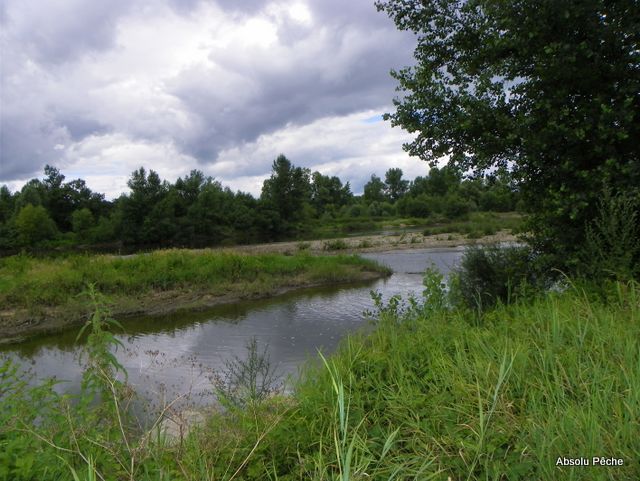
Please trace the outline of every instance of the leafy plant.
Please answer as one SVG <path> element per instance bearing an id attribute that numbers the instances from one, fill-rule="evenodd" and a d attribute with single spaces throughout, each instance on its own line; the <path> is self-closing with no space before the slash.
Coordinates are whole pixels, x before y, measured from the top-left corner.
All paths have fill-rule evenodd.
<path id="1" fill-rule="evenodd" d="M 503 247 L 496 245 L 489 246 L 471 246 L 466 249 L 459 266 L 453 272 L 451 283 L 451 297 L 454 304 L 471 308 L 479 312 L 483 311 L 499 302 L 508 303 L 514 300 L 532 288 L 543 285 L 546 281 L 540 273 L 534 257 L 530 249 L 526 247 Z"/>
<path id="2" fill-rule="evenodd" d="M 80 340 L 86 331 L 89 331 L 84 348 L 87 360 L 87 365 L 83 374 L 83 387 L 105 392 L 117 373 L 121 371 L 126 377 L 126 371 L 111 351 L 124 346 L 109 330 L 115 327 L 123 330 L 121 324 L 110 316 L 105 297 L 95 290 L 95 284 L 88 284 L 84 295 L 88 297 L 92 307 L 92 312 L 91 316 L 79 331 L 76 341 Z"/>

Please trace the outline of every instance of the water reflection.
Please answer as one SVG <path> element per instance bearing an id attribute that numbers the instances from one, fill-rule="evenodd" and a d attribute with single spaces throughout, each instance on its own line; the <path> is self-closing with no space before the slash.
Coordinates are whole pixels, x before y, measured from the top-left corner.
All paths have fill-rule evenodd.
<path id="1" fill-rule="evenodd" d="M 256 300 L 221 306 L 201 312 L 128 319 L 125 325 L 127 332 L 116 337 L 126 346 L 115 354 L 129 374 L 129 381 L 147 396 L 154 397 L 163 389 L 167 396 L 190 391 L 196 396 L 212 392 L 208 376 L 215 370 L 223 369 L 225 361 L 236 355 L 243 355 L 247 341 L 255 335 L 260 347 L 268 344 L 271 361 L 283 376 L 294 374 L 305 360 L 316 355 L 318 350 L 330 354 L 345 335 L 368 326 L 362 312 L 372 308 L 370 290 L 380 291 L 385 299 L 395 294 L 421 293 L 422 289 L 422 272 L 431 264 L 447 273 L 461 256 L 462 249 L 417 249 L 363 255 L 387 265 L 395 271 L 390 278 L 347 287 L 317 288 L 287 294 L 274 299 Z M 55 376 L 68 381 L 57 386 L 60 391 L 74 391 L 78 389 L 82 371 L 78 359 L 77 330 L 55 335 L 4 349 L 5 354 L 32 368 L 38 378 Z"/>

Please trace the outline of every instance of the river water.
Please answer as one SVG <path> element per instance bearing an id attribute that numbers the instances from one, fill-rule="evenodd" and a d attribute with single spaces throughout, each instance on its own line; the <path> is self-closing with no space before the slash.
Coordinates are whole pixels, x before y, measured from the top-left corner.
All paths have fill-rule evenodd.
<path id="1" fill-rule="evenodd" d="M 432 264 L 446 274 L 462 256 L 463 248 L 442 249 L 415 249 L 366 254 L 362 256 L 390 266 L 395 273 L 388 278 L 356 285 L 307 289 L 270 299 L 247 301 L 217 307 L 203 312 L 131 319 L 124 324 L 127 333 L 116 336 L 125 345 L 114 353 L 128 372 L 128 381 L 146 398 L 172 397 L 188 393 L 191 400 L 204 399 L 211 393 L 211 375 L 224 369 L 226 363 L 235 356 L 242 358 L 246 353 L 246 343 L 255 336 L 261 351 L 266 347 L 271 362 L 283 380 L 295 374 L 303 363 L 311 358 L 317 359 L 318 349 L 327 355 L 335 350 L 340 340 L 354 330 L 367 328 L 368 322 L 362 313 L 373 306 L 370 291 L 380 291 L 385 299 L 397 294 L 422 293 L 422 272 Z M 77 333 L 75 329 L 64 333 L 41 338 L 15 346 L 4 347 L 0 354 L 14 359 L 31 371 L 35 380 L 52 377 L 61 381 L 56 388 L 59 392 L 78 392 L 82 372 L 79 347 L 75 341 Z"/>

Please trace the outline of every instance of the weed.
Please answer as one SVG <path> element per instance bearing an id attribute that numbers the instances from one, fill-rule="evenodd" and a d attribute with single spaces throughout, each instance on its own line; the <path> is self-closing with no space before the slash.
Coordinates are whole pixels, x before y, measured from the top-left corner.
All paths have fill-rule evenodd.
<path id="1" fill-rule="evenodd" d="M 246 358 L 235 356 L 230 360 L 225 362 L 225 371 L 216 375 L 212 379 L 218 398 L 226 407 L 237 408 L 245 408 L 250 405 L 260 403 L 279 389 L 277 385 L 278 378 L 269 358 L 267 345 L 260 353 L 258 347 L 257 340 L 254 336 L 246 344 Z"/>

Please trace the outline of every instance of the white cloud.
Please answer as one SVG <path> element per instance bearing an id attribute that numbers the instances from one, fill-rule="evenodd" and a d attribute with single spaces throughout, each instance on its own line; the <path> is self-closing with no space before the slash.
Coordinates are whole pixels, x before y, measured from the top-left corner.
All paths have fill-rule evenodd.
<path id="1" fill-rule="evenodd" d="M 181 153 L 170 143 L 154 143 L 137 141 L 126 137 L 121 134 L 108 134 L 88 137 L 67 150 L 65 154 L 67 167 L 63 172 L 68 178 L 84 178 L 91 189 L 104 193 L 111 199 L 116 197 L 122 193 L 128 191 L 127 182 L 132 172 L 142 166 L 157 171 L 162 178 L 174 182 L 177 178 L 188 174 L 190 170 L 197 168 L 197 161 L 191 157 Z"/>
<path id="2" fill-rule="evenodd" d="M 1 41 L 3 59 L 0 122 L 0 182 L 15 185 L 41 172 L 46 162 L 58 166 L 69 178 L 81 176 L 112 196 L 126 189 L 126 178 L 140 165 L 156 170 L 170 181 L 196 167 L 237 188 L 257 194 L 275 156 L 282 151 L 296 163 L 350 179 L 357 192 L 363 175 L 400 165 L 409 176 L 423 164 L 407 158 L 400 147 L 406 135 L 381 122 L 362 122 L 363 115 L 379 115 L 394 95 L 394 81 L 387 75 L 390 68 L 408 64 L 414 40 L 401 33 L 366 0 L 343 3 L 332 0 L 258 2 L 147 0 L 115 0 L 106 4 L 85 0 L 38 2 L 34 0 L 7 0 Z"/>
<path id="3" fill-rule="evenodd" d="M 402 149 L 402 144 L 412 140 L 412 136 L 398 129 L 392 129 L 387 122 L 369 120 L 381 112 L 369 110 L 340 117 L 326 117 L 302 126 L 290 125 L 276 132 L 260 136 L 256 141 L 221 152 L 219 161 L 206 172 L 236 189 L 243 189 L 258 195 L 262 184 L 256 180 L 263 180 L 269 176 L 273 160 L 282 152 L 294 165 L 306 167 L 326 175 L 336 175 L 344 181 L 350 181 L 353 193 L 361 193 L 363 186 L 374 173 L 382 178 L 389 168 L 402 167 L 406 179 L 425 174 L 428 170 L 425 163 L 409 156 Z M 248 177 L 242 177 L 247 173 L 253 174 Z"/>

